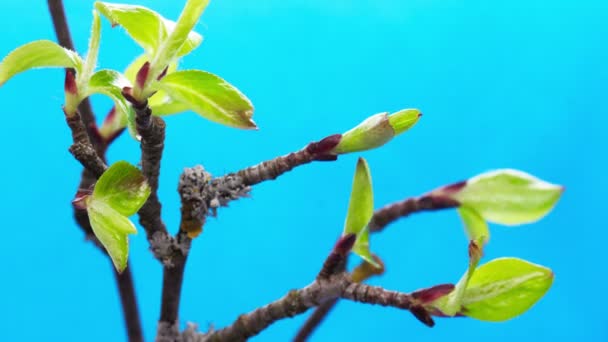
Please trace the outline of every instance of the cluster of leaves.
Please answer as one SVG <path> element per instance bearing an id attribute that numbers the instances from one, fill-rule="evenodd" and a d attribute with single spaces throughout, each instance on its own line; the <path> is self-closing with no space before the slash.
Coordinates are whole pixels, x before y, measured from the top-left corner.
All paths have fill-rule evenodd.
<path id="1" fill-rule="evenodd" d="M 132 136 L 138 140 L 132 104 L 147 104 L 154 115 L 168 115 L 190 110 L 209 120 L 228 126 L 245 129 L 256 128 L 251 101 L 234 87 L 216 75 L 201 70 L 178 70 L 178 60 L 202 44 L 203 37 L 192 30 L 207 5 L 209 0 L 189 0 L 176 23 L 145 7 L 96 2 L 88 51 L 85 58 L 50 41 L 35 41 L 15 49 L 0 64 L 0 86 L 15 75 L 32 68 L 51 67 L 67 68 L 64 111 L 67 117 L 76 115 L 79 102 L 93 94 L 102 94 L 111 98 L 116 105 L 99 130 L 100 137 L 109 140 L 127 127 Z M 490 236 L 487 222 L 509 225 L 517 225 L 534 222 L 548 213 L 560 197 L 563 188 L 542 181 L 522 172 L 510 170 L 498 170 L 432 191 L 427 197 L 456 203 L 468 237 L 470 258 L 468 268 L 453 290 L 424 303 L 426 311 L 441 316 L 463 315 L 483 320 L 496 321 L 506 320 L 524 312 L 543 296 L 551 285 L 553 276 L 549 269 L 515 258 L 498 258 L 478 267 L 484 247 Z M 137 168 L 125 162 L 116 162 L 101 176 L 92 192 L 78 197 L 74 204 L 87 209 L 94 233 L 109 253 L 117 270 L 122 271 L 126 267 L 128 255 L 128 235 L 137 232 L 129 217 L 140 209 L 151 193 L 145 178 Z M 416 109 L 405 109 L 392 114 L 384 113 L 373 115 L 339 137 L 339 141 L 329 153 L 333 156 L 377 148 L 416 124 L 422 114 Z M 357 234 L 353 251 L 373 266 L 380 267 L 370 248 L 368 227 L 374 208 L 370 170 L 364 158 L 358 160 L 343 234 Z M 119 24 L 143 50 L 143 54 L 133 60 L 124 73 L 106 69 L 95 71 L 100 43 L 101 22 L 100 14 L 114 26 Z"/>
<path id="2" fill-rule="evenodd" d="M 450 293 L 443 294 L 424 304 L 426 311 L 439 316 L 458 316 L 462 315 L 488 321 L 502 321 L 510 319 L 525 312 L 545 294 L 552 284 L 553 274 L 550 269 L 516 258 L 499 258 L 477 267 L 490 236 L 487 221 L 507 225 L 517 225 L 534 222 L 542 218 L 554 207 L 563 191 L 563 187 L 545 182 L 523 172 L 508 169 L 494 171 L 482 174 L 465 181 L 446 186 L 431 192 L 424 197 L 442 201 L 451 201 L 456 204 L 464 225 L 466 234 L 469 240 L 469 262 L 468 269 Z M 358 235 L 352 251 L 375 267 L 381 267 L 371 252 L 369 245 L 369 229 L 368 225 L 373 214 L 373 194 L 370 170 L 365 160 L 360 158 L 356 168 L 344 231 L 344 235 L 353 233 Z"/>

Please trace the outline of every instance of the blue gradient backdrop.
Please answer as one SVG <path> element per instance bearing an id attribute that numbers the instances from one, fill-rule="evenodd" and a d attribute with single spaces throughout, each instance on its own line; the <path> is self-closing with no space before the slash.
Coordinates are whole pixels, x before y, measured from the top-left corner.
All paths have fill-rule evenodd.
<path id="1" fill-rule="evenodd" d="M 312 341 L 441 341 L 490 339 L 494 341 L 608 341 L 606 247 L 606 147 L 608 59 L 608 2 L 601 0 L 561 0 L 462 1 L 452 0 L 297 0 L 215 1 L 210 5 L 196 29 L 207 37 L 202 46 L 183 60 L 182 68 L 199 68 L 219 74 L 245 92 L 255 104 L 259 131 L 240 131 L 219 126 L 190 113 L 168 118 L 167 140 L 160 191 L 164 219 L 173 231 L 178 224 L 179 199 L 175 187 L 182 168 L 202 163 L 213 174 L 220 175 L 296 149 L 311 140 L 348 129 L 370 114 L 418 106 L 426 114 L 414 129 L 379 150 L 363 153 L 372 169 L 377 207 L 493 168 L 514 167 L 568 188 L 553 213 L 537 224 L 516 228 L 493 226 L 485 260 L 503 256 L 517 256 L 551 267 L 556 275 L 554 285 L 543 300 L 523 316 L 498 325 L 466 319 L 438 319 L 435 329 L 426 328 L 405 312 L 342 301 L 316 333 Z M 79 179 L 80 167 L 66 151 L 71 139 L 61 111 L 63 74 L 60 70 L 37 70 L 16 76 L 0 90 L 2 108 L 0 185 L 3 270 L 0 277 L 0 328 L 2 341 L 120 341 L 125 339 L 119 302 L 109 262 L 85 240 L 72 219 L 70 202 Z M 311 281 L 341 230 L 357 155 L 349 155 L 334 163 L 317 163 L 298 169 L 276 181 L 255 186 L 251 199 L 238 201 L 209 221 L 202 236 L 195 241 L 186 274 L 180 319 L 199 323 L 201 328 L 226 326 L 241 313 L 251 310 Z M 439 283 L 457 281 L 466 266 L 466 241 L 457 215 L 450 211 L 412 216 L 371 239 L 373 248 L 387 262 L 387 274 L 371 282 L 405 292 Z M 17 46 L 36 39 L 55 39 L 45 1 L 1 1 L 1 56 Z M 146 338 L 152 341 L 160 304 L 161 269 L 148 252 L 144 234 L 132 237 L 132 261 Z M 112 30 L 104 21 L 100 66 L 122 70 L 141 50 L 119 29 Z M 66 5 L 77 50 L 86 50 L 93 1 L 69 0 Z M 307 315 L 275 324 L 253 341 L 287 341 Z M 138 146 L 125 135 L 109 151 L 110 160 L 138 161 Z M 183 2 L 136 0 L 171 18 L 177 18 Z M 94 97 L 93 102 L 99 117 L 111 107 L 108 99 Z"/>

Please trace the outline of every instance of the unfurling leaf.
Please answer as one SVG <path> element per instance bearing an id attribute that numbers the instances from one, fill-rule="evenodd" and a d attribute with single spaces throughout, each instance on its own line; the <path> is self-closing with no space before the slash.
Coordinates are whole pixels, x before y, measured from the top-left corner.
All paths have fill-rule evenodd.
<path id="1" fill-rule="evenodd" d="M 153 56 L 151 60 L 151 75 L 155 78 L 162 73 L 162 70 L 170 64 L 179 54 L 185 45 L 187 50 L 190 45 L 197 46 L 203 40 L 198 37 L 198 42 L 188 42 L 190 33 L 199 19 L 209 2 L 209 0 L 187 0 L 186 4 L 174 26 L 170 28 L 170 33 L 167 38 L 163 40 L 158 50 Z"/>
<path id="2" fill-rule="evenodd" d="M 87 197 L 86 204 L 89 219 L 94 233 L 109 254 L 117 270 L 121 273 L 126 266 L 128 257 L 128 234 L 136 233 L 135 226 L 127 217 L 132 215 L 141 208 L 150 194 L 150 189 L 142 173 L 137 168 L 126 162 L 119 161 L 106 170 L 97 182 L 91 196 Z"/>
<path id="3" fill-rule="evenodd" d="M 103 69 L 95 73 L 90 79 L 86 96 L 93 94 L 102 94 L 111 98 L 114 102 L 116 108 L 115 117 L 115 122 L 108 121 L 116 130 L 105 133 L 111 135 L 118 130 L 122 129 L 126 125 L 131 136 L 137 139 L 137 133 L 135 125 L 135 115 L 132 108 L 122 95 L 122 88 L 131 86 L 131 84 L 123 75 L 116 71 Z M 104 125 L 100 130 L 104 132 L 109 129 Z"/>
<path id="4" fill-rule="evenodd" d="M 91 76 L 92 76 L 94 71 L 96 67 L 99 49 L 100 41 L 100 36 L 101 34 L 100 29 L 101 25 L 99 16 L 97 11 L 93 11 L 93 21 L 91 29 L 91 35 L 89 41 L 89 45 L 86 58 L 83 66 L 82 71 L 78 76 L 78 85 L 84 92 Z"/>
<path id="5" fill-rule="evenodd" d="M 181 103 L 190 110 L 212 121 L 232 127 L 249 129 L 257 127 L 251 118 L 253 114 L 253 107 L 250 101 L 239 91 L 231 85 L 219 77 L 207 72 L 195 70 L 190 70 L 186 71 L 179 71 L 169 74 L 156 83 L 157 88 L 164 91 L 174 100 Z"/>
<path id="6" fill-rule="evenodd" d="M 352 250 L 363 259 L 376 267 L 381 267 L 373 257 L 369 249 L 369 231 L 367 226 L 373 214 L 373 193 L 371 175 L 368 165 L 365 159 L 359 158 L 353 180 L 352 188 L 347 215 L 345 222 L 344 234 L 356 234 L 357 238 Z"/>
<path id="7" fill-rule="evenodd" d="M 145 7 L 101 2 L 95 2 L 95 8 L 114 25 L 120 25 L 125 29 L 131 38 L 145 50 L 148 55 L 152 56 L 156 53 L 159 46 L 169 35 L 175 27 L 175 23 L 162 17 L 161 15 Z M 194 32 L 190 32 L 186 40 L 179 51 L 178 56 L 182 56 L 188 53 L 198 46 L 202 41 L 202 36 Z"/>
<path id="8" fill-rule="evenodd" d="M 546 215 L 555 206 L 563 191 L 563 187 L 548 183 L 521 171 L 506 169 L 485 173 L 470 179 L 466 182 L 436 190 L 432 195 L 446 196 L 472 209 L 488 221 L 508 225 L 515 225 L 534 222 Z"/>
<path id="9" fill-rule="evenodd" d="M 332 153 L 337 154 L 342 154 L 373 149 L 381 146 L 391 140 L 395 136 L 404 132 L 413 126 L 418 120 L 421 115 L 418 109 L 406 109 L 390 115 L 387 113 L 379 113 L 368 118 L 352 129 L 342 135 L 340 143 L 333 149 Z"/>
<path id="10" fill-rule="evenodd" d="M 0 63 L 0 86 L 16 74 L 35 68 L 54 67 L 73 68 L 79 73 L 82 69 L 83 61 L 76 53 L 70 50 L 66 49 L 51 41 L 45 40 L 40 40 L 29 43 L 17 48 L 8 54 Z"/>
<path id="11" fill-rule="evenodd" d="M 490 235 L 488 225 L 486 221 L 476 212 L 472 209 L 465 206 L 460 206 L 458 209 L 460 216 L 465 228 L 465 232 L 469 240 L 474 241 L 481 249 L 486 244 L 489 239 Z"/>
<path id="12" fill-rule="evenodd" d="M 186 111 L 190 108 L 181 102 L 174 100 L 163 91 L 159 90 L 148 99 L 148 103 L 153 115 L 160 116 L 174 114 Z M 144 54 L 135 59 L 126 69 L 124 75 L 133 84 L 135 83 L 135 79 L 138 72 L 146 61 L 148 61 L 148 57 Z M 173 73 L 177 70 L 177 63 L 172 61 L 167 69 L 166 75 Z"/>
<path id="13" fill-rule="evenodd" d="M 462 313 L 466 316 L 486 321 L 504 321 L 515 317 L 525 312 L 537 302 L 548 290 L 551 286 L 553 281 L 553 273 L 548 268 L 515 258 L 500 258 L 491 261 L 477 268 L 470 279 L 462 300 L 463 309 Z"/>

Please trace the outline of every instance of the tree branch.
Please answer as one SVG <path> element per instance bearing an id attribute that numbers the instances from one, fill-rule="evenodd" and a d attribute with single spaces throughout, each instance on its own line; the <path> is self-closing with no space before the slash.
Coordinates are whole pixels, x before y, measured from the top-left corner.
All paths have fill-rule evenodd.
<path id="1" fill-rule="evenodd" d="M 160 169 L 165 137 L 165 122 L 159 117 L 153 116 L 147 102 L 141 103 L 133 102 L 133 97 L 124 96 L 130 100 L 136 114 L 136 124 L 137 130 L 141 137 L 141 158 L 142 172 L 151 188 L 151 193 L 146 202 L 139 211 L 140 223 L 145 230 L 152 251 L 157 256 L 156 251 L 160 248 L 154 244 L 157 241 L 169 238 L 169 234 L 161 216 L 161 212 L 162 206 L 159 200 L 157 193 L 159 182 Z"/>
<path id="2" fill-rule="evenodd" d="M 446 200 L 424 195 L 416 198 L 411 198 L 401 201 L 389 204 L 380 209 L 375 211 L 368 225 L 371 233 L 376 233 L 382 231 L 386 226 L 400 218 L 406 217 L 411 214 L 426 211 L 432 211 L 450 208 L 458 206 L 458 203 L 450 202 Z M 302 342 L 306 341 L 314 331 L 318 325 L 320 325 L 326 316 L 337 303 L 338 299 L 324 303 L 324 304 L 317 308 L 300 329 L 294 338 L 294 342 Z M 352 275 L 354 282 L 361 282 L 365 280 L 374 273 L 373 266 L 370 270 L 370 264 L 364 262 L 354 270 Z"/>
<path id="3" fill-rule="evenodd" d="M 227 176 L 239 178 L 244 185 L 251 186 L 269 180 L 273 180 L 296 167 L 307 164 L 313 161 L 332 161 L 337 159 L 337 156 L 329 153 L 339 142 L 342 135 L 336 134 L 327 137 L 317 142 L 310 143 L 304 148 L 298 151 L 263 162 L 228 175 Z"/>
<path id="4" fill-rule="evenodd" d="M 303 313 L 313 307 L 332 309 L 324 304 L 336 302 L 340 297 L 342 298 L 363 303 L 386 306 L 390 306 L 410 311 L 420 320 L 428 326 L 435 324 L 416 296 L 354 282 L 348 273 L 342 271 L 336 274 L 330 272 L 343 263 L 355 240 L 353 233 L 340 238 L 325 262 L 315 281 L 309 285 L 299 290 L 293 290 L 280 299 L 241 316 L 228 327 L 218 330 L 196 335 L 196 338 L 192 338 L 192 331 L 187 330 L 184 335 L 197 342 L 245 341 L 261 332 L 276 321 Z"/>
<path id="5" fill-rule="evenodd" d="M 139 312 L 133 280 L 129 264 L 127 267 L 122 273 L 118 273 L 114 268 L 113 271 L 118 288 L 120 296 L 123 311 L 123 315 L 125 322 L 129 341 L 134 342 L 144 342 L 140 319 Z"/>
<path id="6" fill-rule="evenodd" d="M 83 166 L 87 170 L 92 173 L 95 178 L 99 178 L 107 168 L 107 166 L 94 147 L 89 139 L 84 125 L 78 112 L 70 116 L 66 116 L 66 121 L 72 133 L 73 143 L 69 149 L 72 154 Z"/>
<path id="7" fill-rule="evenodd" d="M 380 209 L 375 211 L 368 225 L 370 232 L 373 233 L 381 231 L 389 224 L 400 218 L 409 216 L 410 214 L 425 211 L 433 211 L 457 207 L 460 204 L 455 201 L 452 201 L 446 198 L 439 198 L 426 195 L 416 198 L 411 198 L 398 202 L 387 205 Z"/>

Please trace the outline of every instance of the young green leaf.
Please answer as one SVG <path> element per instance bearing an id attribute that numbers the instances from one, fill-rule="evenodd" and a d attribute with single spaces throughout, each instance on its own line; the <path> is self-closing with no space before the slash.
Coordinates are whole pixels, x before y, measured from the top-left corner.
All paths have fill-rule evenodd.
<path id="1" fill-rule="evenodd" d="M 143 205 L 150 194 L 150 188 L 145 178 L 139 169 L 125 161 L 118 161 L 106 170 L 96 183 L 92 197 L 95 200 L 104 202 L 119 213 L 125 216 L 130 216 L 136 213 Z"/>
<path id="2" fill-rule="evenodd" d="M 132 215 L 140 209 L 147 199 L 150 193 L 150 189 L 142 173 L 134 166 L 124 161 L 119 161 L 106 170 L 95 185 L 92 195 L 86 199 L 86 206 L 89 218 L 94 233 L 109 254 L 117 270 L 121 273 L 126 266 L 128 257 L 128 234 L 136 233 L 136 228 L 127 217 Z"/>
<path id="3" fill-rule="evenodd" d="M 153 114 L 153 115 L 162 116 L 174 114 L 186 111 L 190 109 L 188 105 L 182 102 L 174 100 L 163 91 L 158 91 L 149 99 L 148 104 Z"/>
<path id="4" fill-rule="evenodd" d="M 87 204 L 87 210 L 90 223 L 94 233 L 106 250 L 110 256 L 117 271 L 121 272 L 125 269 L 127 264 L 129 247 L 128 246 L 128 234 L 132 234 L 136 233 L 136 228 L 130 220 L 112 208 L 102 201 L 91 199 Z"/>
<path id="5" fill-rule="evenodd" d="M 157 51 L 154 55 L 151 61 L 151 65 L 150 74 L 152 79 L 156 79 L 162 72 L 164 68 L 168 66 L 178 55 L 186 42 L 190 33 L 199 19 L 209 2 L 209 0 L 188 0 L 175 25 L 167 38 L 163 40 Z"/>
<path id="6" fill-rule="evenodd" d="M 462 302 L 470 280 L 474 274 L 481 257 L 481 246 L 477 245 L 474 239 L 469 242 L 469 264 L 466 271 L 455 286 L 454 290 L 447 295 L 440 298 L 427 305 L 434 310 L 431 311 L 439 311 L 441 315 L 450 316 L 454 316 L 462 310 Z"/>
<path id="7" fill-rule="evenodd" d="M 100 25 L 100 19 L 97 11 L 93 11 L 93 21 L 91 30 L 91 34 L 89 42 L 89 46 L 87 54 L 83 68 L 81 73 L 77 75 L 78 79 L 78 88 L 85 92 L 89 82 L 89 80 L 93 73 L 96 67 L 98 55 L 100 40 Z"/>
<path id="8" fill-rule="evenodd" d="M 185 71 L 179 71 L 169 74 L 155 84 L 157 88 L 164 91 L 174 100 L 180 102 L 189 109 L 210 120 L 228 126 L 239 128 L 251 129 L 257 127 L 251 118 L 253 114 L 253 107 L 249 99 L 231 85 L 219 77 L 207 72 L 196 70 L 189 70 Z"/>
<path id="9" fill-rule="evenodd" d="M 482 248 L 489 239 L 490 235 L 488 225 L 486 221 L 476 212 L 472 209 L 465 206 L 461 206 L 457 209 L 465 228 L 465 232 L 470 242 L 471 241 L 475 241 L 476 244 Z"/>
<path id="10" fill-rule="evenodd" d="M 203 36 L 194 31 L 190 31 L 187 38 L 179 49 L 177 53 L 177 57 L 181 57 L 189 53 L 196 48 L 201 44 L 203 40 Z M 175 28 L 176 24 L 174 21 L 163 19 L 166 28 L 169 33 L 173 32 Z"/>
<path id="11" fill-rule="evenodd" d="M 175 26 L 174 22 L 166 19 L 156 12 L 142 6 L 125 5 L 101 2 L 96 2 L 95 7 L 99 12 L 111 22 L 113 26 L 118 25 L 122 26 L 133 40 L 144 49 L 149 56 L 155 56 L 160 45 L 169 35 L 173 30 Z M 177 57 L 182 56 L 188 53 L 198 46 L 202 41 L 202 35 L 191 31 L 179 52 Z"/>
<path id="12" fill-rule="evenodd" d="M 73 51 L 66 49 L 51 41 L 45 40 L 40 40 L 29 43 L 17 48 L 8 54 L 0 63 L 0 86 L 16 74 L 35 68 L 54 67 L 74 68 L 77 72 L 81 71 L 83 62 L 81 58 Z"/>
<path id="13" fill-rule="evenodd" d="M 352 250 L 365 260 L 376 267 L 380 267 L 378 263 L 374 260 L 369 249 L 369 231 L 367 226 L 373 214 L 373 193 L 371 175 L 368 165 L 365 159 L 359 158 L 354 175 L 351 194 L 343 234 L 356 234 L 357 238 Z"/>
<path id="14" fill-rule="evenodd" d="M 551 286 L 553 281 L 553 273 L 548 268 L 515 258 L 500 258 L 491 261 L 477 268 L 470 280 L 464 295 L 462 302 L 464 309 L 462 313 L 467 316 L 481 320 L 494 322 L 507 320 L 522 314 L 535 304 L 548 290 Z"/>
<path id="15" fill-rule="evenodd" d="M 413 126 L 419 119 L 421 115 L 419 110 L 415 109 L 406 109 L 390 115 L 383 113 L 376 114 L 368 118 L 352 129 L 342 135 L 340 142 L 331 152 L 335 154 L 342 154 L 373 149 L 381 146 L 388 142 L 395 136 L 404 132 Z"/>
<path id="16" fill-rule="evenodd" d="M 162 39 L 166 38 L 167 34 L 164 24 L 160 18 L 159 14 L 145 7 L 140 6 L 117 4 L 101 2 L 96 2 L 95 7 L 99 12 L 111 22 L 112 26 L 120 25 L 126 30 L 127 34 L 149 54 L 151 55 L 155 53 Z"/>
<path id="17" fill-rule="evenodd" d="M 108 96 L 114 101 L 116 109 L 116 118 L 120 122 L 111 124 L 119 130 L 127 125 L 130 135 L 138 140 L 137 131 L 135 125 L 135 115 L 132 108 L 122 95 L 122 88 L 131 86 L 131 83 L 123 75 L 116 71 L 104 69 L 93 74 L 89 81 L 86 96 L 93 94 L 102 94 Z M 108 129 L 102 125 L 102 130 L 106 130 Z"/>
<path id="18" fill-rule="evenodd" d="M 547 214 L 555 206 L 563 191 L 563 187 L 548 183 L 521 171 L 507 169 L 484 173 L 456 186 L 449 186 L 437 191 L 440 196 L 446 196 L 474 210 L 482 217 L 491 222 L 508 225 L 514 225 L 535 222 Z"/>

